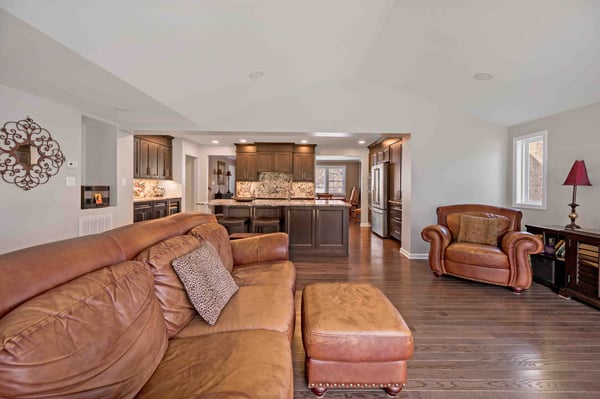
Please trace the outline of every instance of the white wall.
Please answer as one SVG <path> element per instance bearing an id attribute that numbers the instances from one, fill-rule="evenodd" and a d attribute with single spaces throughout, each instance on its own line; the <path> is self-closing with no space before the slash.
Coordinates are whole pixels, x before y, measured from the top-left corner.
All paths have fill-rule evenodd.
<path id="1" fill-rule="evenodd" d="M 82 115 L 79 111 L 40 97 L 5 86 L 0 85 L 0 124 L 4 125 L 7 121 L 16 121 L 29 116 L 49 131 L 58 142 L 67 161 L 76 161 L 80 167 L 68 169 L 65 162 L 57 175 L 53 176 L 47 183 L 27 191 L 21 189 L 0 179 L 0 217 L 3 227 L 0 231 L 0 254 L 32 245 L 78 236 L 78 222 L 80 215 L 87 215 L 97 213 L 111 213 L 113 217 L 113 227 L 132 222 L 131 189 L 131 177 L 123 172 L 127 165 L 132 174 L 133 141 L 131 136 L 119 138 L 118 157 L 119 183 L 124 177 L 130 185 L 125 189 L 119 188 L 119 206 L 99 209 L 80 210 L 80 198 L 82 151 Z M 66 187 L 67 176 L 76 178 L 76 186 Z M 126 142 L 131 142 L 128 150 Z"/>
<path id="2" fill-rule="evenodd" d="M 568 205 L 572 198 L 572 186 L 566 186 L 562 185 L 572 165 L 575 160 L 584 160 L 592 186 L 582 186 L 577 189 L 578 217 L 576 223 L 583 227 L 600 229 L 600 137 L 599 133 L 600 119 L 600 103 L 590 105 L 512 127 L 509 130 L 508 145 L 512 146 L 512 141 L 514 137 L 547 129 L 548 169 L 548 189 L 547 193 L 548 205 L 546 210 L 522 209 L 524 224 L 558 225 L 563 226 L 571 222 L 567 216 L 571 209 Z M 510 163 L 509 176 L 512 177 L 512 151 L 508 159 Z M 512 193 L 512 179 L 509 179 L 507 192 Z"/>

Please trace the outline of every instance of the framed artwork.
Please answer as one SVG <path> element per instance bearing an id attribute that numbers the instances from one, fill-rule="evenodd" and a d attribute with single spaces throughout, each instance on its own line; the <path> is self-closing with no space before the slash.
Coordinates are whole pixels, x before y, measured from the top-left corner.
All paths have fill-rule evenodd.
<path id="1" fill-rule="evenodd" d="M 100 193 L 94 193 L 94 200 L 96 205 L 101 204 L 103 203 L 102 196 Z"/>
<path id="2" fill-rule="evenodd" d="M 225 162 L 219 161 L 217 161 L 217 184 L 220 185 L 226 184 L 225 183 L 226 166 Z"/>

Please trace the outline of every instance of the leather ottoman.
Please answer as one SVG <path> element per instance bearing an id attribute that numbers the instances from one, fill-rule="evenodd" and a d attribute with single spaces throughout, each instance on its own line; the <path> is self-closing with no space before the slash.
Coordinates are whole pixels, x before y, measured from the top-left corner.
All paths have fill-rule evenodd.
<path id="1" fill-rule="evenodd" d="M 301 313 L 302 336 L 306 357 L 305 363 L 308 386 L 318 397 L 322 397 L 328 388 L 383 388 L 389 395 L 394 396 L 404 387 L 407 379 L 407 360 L 412 356 L 414 347 L 412 333 L 395 307 L 379 289 L 367 283 L 320 283 L 308 285 L 304 288 L 302 296 Z"/>

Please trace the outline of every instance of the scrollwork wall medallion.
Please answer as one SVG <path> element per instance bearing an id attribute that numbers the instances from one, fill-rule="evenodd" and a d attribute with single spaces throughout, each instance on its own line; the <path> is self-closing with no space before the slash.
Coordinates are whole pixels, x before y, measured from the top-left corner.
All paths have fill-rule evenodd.
<path id="1" fill-rule="evenodd" d="M 28 116 L 25 120 L 6 122 L 0 130 L 0 174 L 3 180 L 27 191 L 41 184 L 45 184 L 52 176 L 58 173 L 65 160 L 64 156 L 57 141 L 52 138 L 50 133 L 47 129 L 43 128 Z"/>

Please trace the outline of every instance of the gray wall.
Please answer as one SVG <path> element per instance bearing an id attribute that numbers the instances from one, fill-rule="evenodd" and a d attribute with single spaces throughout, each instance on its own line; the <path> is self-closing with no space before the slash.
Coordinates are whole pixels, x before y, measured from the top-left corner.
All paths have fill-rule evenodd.
<path id="1" fill-rule="evenodd" d="M 548 202 L 546 210 L 522 209 L 524 217 L 524 224 L 565 225 L 570 222 L 568 216 L 572 194 L 572 186 L 566 186 L 562 185 L 572 165 L 575 160 L 584 160 L 586 164 L 590 181 L 593 186 L 586 186 L 578 187 L 577 191 L 578 215 L 577 224 L 583 227 L 599 229 L 600 225 L 600 120 L 600 103 L 589 105 L 509 128 L 509 144 L 512 149 L 512 141 L 514 137 L 545 130 L 547 130 L 548 168 L 547 194 Z M 510 167 L 508 176 L 513 177 L 512 156 L 509 160 Z M 507 189 L 508 193 L 512 193 L 512 178 L 510 178 Z"/>

